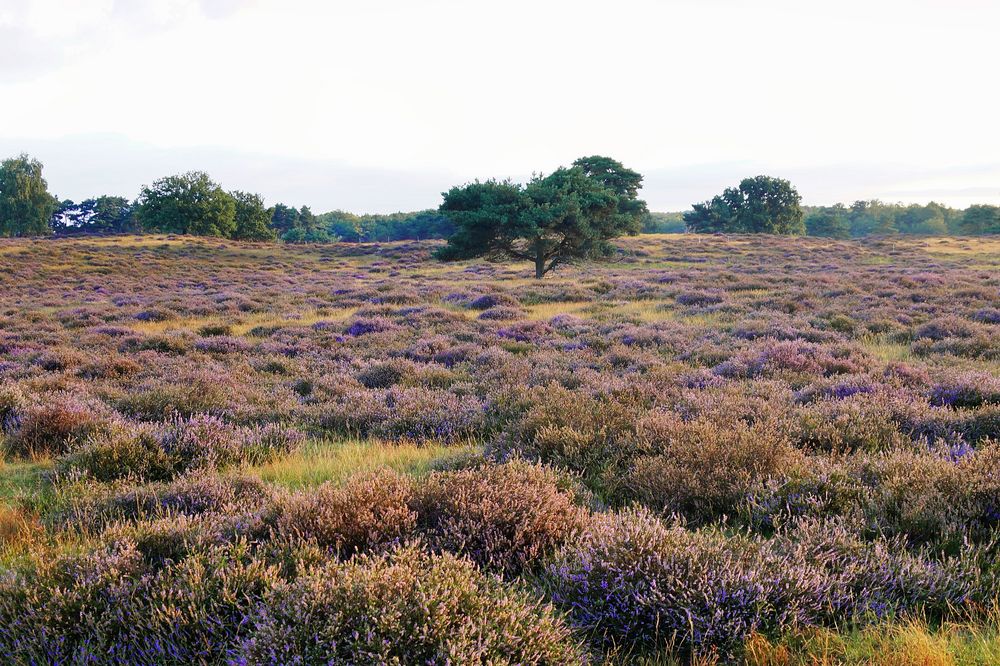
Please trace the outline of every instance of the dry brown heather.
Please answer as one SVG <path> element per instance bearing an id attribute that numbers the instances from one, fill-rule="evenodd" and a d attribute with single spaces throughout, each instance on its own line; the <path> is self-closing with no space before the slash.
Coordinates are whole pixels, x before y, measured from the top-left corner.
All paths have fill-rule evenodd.
<path id="1" fill-rule="evenodd" d="M 998 526 L 1000 519 L 1000 238 L 899 238 L 860 241 L 687 235 L 631 237 L 610 262 L 566 267 L 538 282 L 527 265 L 435 262 L 435 243 L 293 246 L 170 237 L 0 241 L 0 653 L 14 663 L 327 663 L 530 664 L 719 662 L 940 664 L 1000 662 Z"/>

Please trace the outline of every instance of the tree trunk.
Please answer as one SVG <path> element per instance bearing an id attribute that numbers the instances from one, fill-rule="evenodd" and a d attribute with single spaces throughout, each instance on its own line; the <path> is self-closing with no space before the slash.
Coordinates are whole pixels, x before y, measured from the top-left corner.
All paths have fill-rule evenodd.
<path id="1" fill-rule="evenodd" d="M 544 277 L 545 271 L 545 258 L 542 252 L 538 251 L 535 258 L 535 278 L 540 279 Z"/>

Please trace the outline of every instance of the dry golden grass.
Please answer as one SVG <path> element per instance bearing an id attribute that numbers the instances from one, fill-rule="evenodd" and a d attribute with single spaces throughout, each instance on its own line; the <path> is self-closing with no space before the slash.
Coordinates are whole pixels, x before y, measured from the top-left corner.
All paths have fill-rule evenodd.
<path id="1" fill-rule="evenodd" d="M 746 662 L 753 666 L 988 666 L 1000 663 L 1000 628 L 997 623 L 997 615 L 993 613 L 989 622 L 972 624 L 950 623 L 938 628 L 930 628 L 925 622 L 915 619 L 840 633 L 827 629 L 819 629 L 773 641 L 759 635 L 752 638 L 746 646 Z"/>
<path id="2" fill-rule="evenodd" d="M 305 487 L 316 486 L 327 481 L 342 483 L 355 474 L 387 468 L 404 473 L 419 475 L 427 473 L 434 460 L 450 455 L 458 455 L 474 451 L 473 447 L 449 446 L 428 443 L 420 444 L 403 442 L 393 443 L 367 440 L 333 442 L 325 441 L 312 442 L 300 452 L 250 470 L 265 481 L 288 487 Z"/>
<path id="3" fill-rule="evenodd" d="M 31 545 L 44 534 L 44 530 L 37 516 L 28 512 L 21 508 L 0 503 L 0 551 L 24 551 L 30 549 Z"/>

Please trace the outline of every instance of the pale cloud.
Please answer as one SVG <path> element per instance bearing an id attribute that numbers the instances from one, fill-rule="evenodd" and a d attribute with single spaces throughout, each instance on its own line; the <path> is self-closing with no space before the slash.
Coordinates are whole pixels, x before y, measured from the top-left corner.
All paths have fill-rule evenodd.
<path id="1" fill-rule="evenodd" d="M 0 82 L 20 80 L 105 51 L 113 51 L 124 42 L 205 19 L 223 19 L 255 4 L 257 0 L 4 0 L 0 13 Z"/>
<path id="2" fill-rule="evenodd" d="M 7 0 L 0 11 L 0 99 L 18 102 L 0 105 L 1 145 L 29 145 L 32 140 L 55 146 L 66 137 L 120 136 L 140 153 L 111 141 L 102 152 L 136 165 L 159 150 L 196 159 L 207 154 L 231 156 L 227 180 L 256 179 L 252 170 L 239 171 L 240 155 L 293 168 L 311 164 L 338 165 L 332 173 L 354 184 L 353 207 L 384 211 L 386 190 L 423 184 L 422 172 L 465 180 L 546 171 L 584 154 L 607 153 L 648 174 L 646 196 L 661 208 L 710 196 L 709 188 L 761 171 L 794 178 L 808 200 L 827 202 L 873 196 L 945 195 L 958 206 L 973 192 L 1000 190 L 995 167 L 1000 148 L 995 111 L 1000 102 L 995 75 L 1000 4 L 989 0 L 843 0 L 839 3 L 717 0 L 560 0 L 458 1 L 161 0 L 154 2 Z M 314 201 L 328 201 L 331 188 L 303 173 L 282 172 L 284 188 L 309 182 Z M 366 187 L 345 175 L 353 168 L 366 179 L 393 173 L 383 187 Z M 56 183 L 61 191 L 76 191 L 78 182 Z M 696 182 L 703 169 L 707 164 L 712 177 Z"/>

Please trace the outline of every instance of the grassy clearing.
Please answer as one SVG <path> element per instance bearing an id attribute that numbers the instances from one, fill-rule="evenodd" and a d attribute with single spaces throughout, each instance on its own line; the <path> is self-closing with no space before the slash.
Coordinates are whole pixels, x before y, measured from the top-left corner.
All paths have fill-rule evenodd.
<path id="1" fill-rule="evenodd" d="M 51 485 L 45 477 L 45 473 L 51 466 L 51 462 L 15 462 L 0 461 L 0 562 L 6 562 L 31 549 L 44 531 L 38 517 L 53 501 L 54 497 Z"/>
<path id="2" fill-rule="evenodd" d="M 878 624 L 861 629 L 838 630 L 828 629 L 813 629 L 772 639 L 759 635 L 752 637 L 746 645 L 742 663 L 752 666 L 990 666 L 1000 663 L 1000 628 L 995 612 L 989 622 L 980 624 L 951 623 L 935 628 L 920 620 Z M 670 652 L 641 655 L 625 652 L 608 656 L 606 666 L 714 666 L 729 663 L 712 654 L 686 657 Z"/>
<path id="3" fill-rule="evenodd" d="M 859 339 L 863 347 L 876 358 L 884 362 L 899 361 L 909 361 L 912 357 L 910 344 L 892 342 L 888 340 L 883 336 L 866 336 Z"/>
<path id="4" fill-rule="evenodd" d="M 748 645 L 747 662 L 755 666 L 832 666 L 837 665 L 906 666 L 910 665 L 933 666 L 985 666 L 1000 663 L 1000 628 L 995 612 L 989 622 L 976 624 L 950 623 L 938 628 L 931 628 L 923 621 L 913 620 L 887 625 L 879 625 L 843 632 L 821 629 L 773 641 L 756 636 Z"/>
<path id="5" fill-rule="evenodd" d="M 311 441 L 300 453 L 251 469 L 251 473 L 270 483 L 293 488 L 316 486 L 327 481 L 342 483 L 355 474 L 387 467 L 400 472 L 420 476 L 426 474 L 434 462 L 445 458 L 474 452 L 475 448 L 471 446 L 447 446 L 439 444 L 393 443 L 367 440 L 329 441 Z"/>
<path id="6" fill-rule="evenodd" d="M 23 500 L 37 499 L 48 492 L 49 485 L 44 476 L 45 472 L 52 468 L 52 463 L 48 461 L 27 462 L 23 461 L 0 461 L 0 505 L 13 506 L 19 504 Z"/>
<path id="7" fill-rule="evenodd" d="M 205 326 L 228 326 L 233 335 L 242 336 L 259 327 L 309 326 L 319 321 L 334 321 L 343 320 L 351 316 L 358 308 L 316 309 L 308 309 L 298 312 L 279 314 L 269 312 L 249 314 L 234 321 L 230 318 L 217 316 L 176 318 L 163 321 L 135 322 L 130 327 L 135 331 L 147 334 L 161 333 L 173 331 L 196 331 Z"/>
<path id="8" fill-rule="evenodd" d="M 569 314 L 572 315 L 578 315 L 589 307 L 592 303 L 588 301 L 568 301 L 564 302 L 554 302 L 528 306 L 528 319 L 547 321 L 559 315 Z"/>

